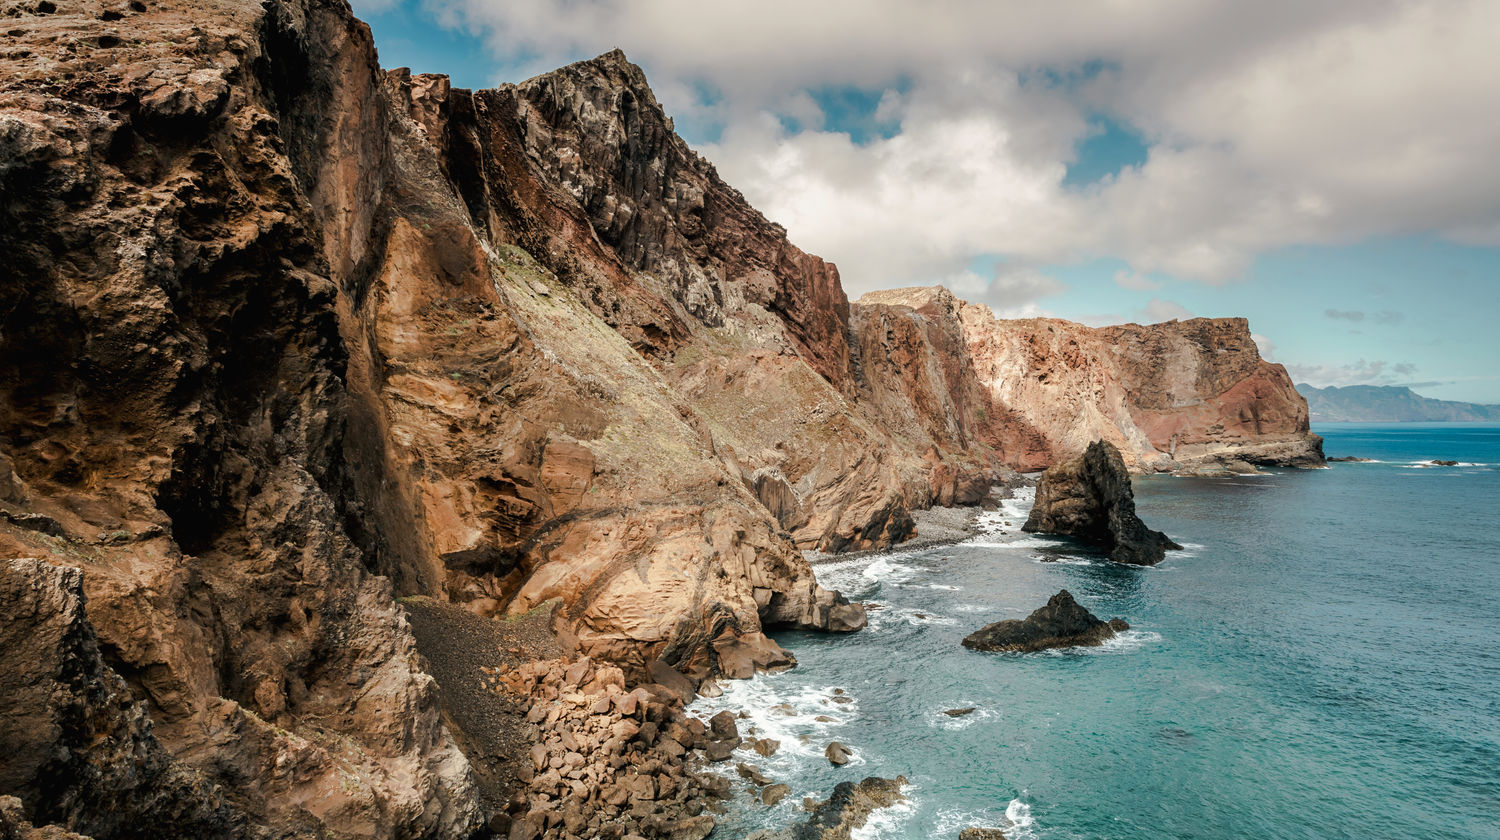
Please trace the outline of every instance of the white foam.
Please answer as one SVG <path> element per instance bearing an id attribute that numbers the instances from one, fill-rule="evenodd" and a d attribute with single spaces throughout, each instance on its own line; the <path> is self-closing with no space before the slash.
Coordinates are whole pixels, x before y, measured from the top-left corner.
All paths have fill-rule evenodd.
<path id="1" fill-rule="evenodd" d="M 1010 823 L 1009 829 L 1006 833 L 1007 838 L 1034 838 L 1035 821 L 1032 815 L 1030 805 L 1018 798 L 1013 798 L 1007 805 L 1005 817 Z"/>
<path id="2" fill-rule="evenodd" d="M 905 800 L 899 801 L 887 807 L 876 809 L 869 814 L 864 825 L 849 832 L 850 840 L 879 840 L 901 836 L 905 825 L 917 811 L 915 797 L 908 796 Z"/>
<path id="3" fill-rule="evenodd" d="M 998 548 L 1054 548 L 1069 544 L 1065 539 L 1040 536 L 1029 535 L 1018 536 L 1007 539 L 1003 537 L 997 539 L 992 536 L 988 538 L 978 538 L 964 542 L 967 546 Z"/>
<path id="4" fill-rule="evenodd" d="M 985 708 L 977 708 L 968 714 L 957 716 L 951 716 L 940 710 L 934 710 L 926 715 L 926 721 L 930 727 L 953 731 L 969 728 L 979 721 L 995 717 L 997 713 Z M 955 704 L 954 708 L 966 708 L 977 705 L 967 701 Z"/>
<path id="5" fill-rule="evenodd" d="M 1147 646 L 1159 643 L 1163 637 L 1157 632 L 1132 629 L 1117 634 L 1097 646 L 1087 647 L 1079 647 L 1047 651 L 1050 654 L 1061 654 L 1066 652 L 1096 655 L 1125 654 L 1136 652 Z"/>
<path id="6" fill-rule="evenodd" d="M 1033 554 L 1029 558 L 1038 563 L 1083 566 L 1093 565 L 1097 562 L 1088 558 L 1065 555 L 1054 555 Z"/>
<path id="7" fill-rule="evenodd" d="M 893 562 L 887 557 L 881 556 L 868 565 L 861 573 L 865 578 L 878 582 L 901 583 L 909 580 L 920 571 L 929 571 Z"/>
<path id="8" fill-rule="evenodd" d="M 884 604 L 882 609 L 870 612 L 868 618 L 870 628 L 877 631 L 889 624 L 899 622 L 913 626 L 932 625 L 953 625 L 958 623 L 956 618 L 940 614 L 930 610 L 905 607 Z"/>
<path id="9" fill-rule="evenodd" d="M 748 680 L 730 680 L 723 683 L 723 694 L 716 698 L 698 697 L 687 710 L 705 720 L 723 710 L 747 714 L 740 727 L 746 732 L 753 726 L 755 737 L 780 741 L 779 750 L 769 758 L 754 757 L 757 763 L 780 769 L 783 774 L 792 769 L 799 759 L 822 758 L 822 753 L 831 732 L 859 716 L 859 701 L 843 686 L 784 686 L 778 675 L 758 675 Z M 865 763 L 857 748 L 851 747 L 855 764 Z M 834 702 L 833 697 L 847 698 L 846 702 Z M 834 694 L 836 688 L 844 693 Z"/>
<path id="10" fill-rule="evenodd" d="M 1002 814 L 989 809 L 968 811 L 952 808 L 941 810 L 934 817 L 931 837 L 944 839 L 955 837 L 964 829 L 970 827 L 999 827 L 1010 840 L 1032 840 L 1036 837 L 1035 822 L 1029 805 L 1019 798 L 1009 800 Z"/>
<path id="11" fill-rule="evenodd" d="M 1436 459 L 1428 459 L 1430 460 L 1417 461 L 1402 465 L 1403 468 L 1418 469 L 1434 468 L 1481 467 L 1486 467 L 1495 466 L 1495 464 L 1484 462 L 1458 462 L 1451 464 L 1441 464 L 1435 463 Z"/>

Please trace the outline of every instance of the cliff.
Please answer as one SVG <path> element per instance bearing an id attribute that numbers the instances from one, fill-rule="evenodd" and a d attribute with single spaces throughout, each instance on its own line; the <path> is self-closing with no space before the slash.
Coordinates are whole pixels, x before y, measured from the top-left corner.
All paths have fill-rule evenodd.
<path id="1" fill-rule="evenodd" d="M 1424 397 L 1406 387 L 1388 386 L 1332 386 L 1321 388 L 1299 383 L 1296 390 L 1308 401 L 1311 419 L 1323 422 L 1492 422 L 1500 419 L 1500 406 L 1441 400 Z"/>
<path id="2" fill-rule="evenodd" d="M 1283 366 L 1261 360 L 1245 319 L 1195 319 L 1144 326 L 1133 324 L 1096 328 L 1056 319 L 998 320 L 988 307 L 962 302 L 941 286 L 872 292 L 862 297 L 855 308 L 905 309 L 929 319 L 958 325 L 977 386 L 988 401 L 989 435 L 1011 465 L 1022 470 L 1039 469 L 1082 453 L 1093 440 L 1105 440 L 1119 449 L 1127 464 L 1137 471 L 1161 471 L 1237 460 L 1261 465 L 1314 466 L 1322 463 L 1321 439 L 1309 433 L 1307 403 L 1297 394 Z"/>
<path id="3" fill-rule="evenodd" d="M 1017 383 L 960 304 L 939 318 L 907 305 L 849 306 L 835 267 L 796 248 L 676 136 L 638 69 L 616 52 L 495 91 L 454 90 L 443 77 L 380 70 L 369 33 L 339 0 L 128 3 L 51 0 L 10 5 L 0 72 L 0 313 L 0 552 L 12 559 L 4 584 L 32 605 L 7 617 L 7 638 L 39 638 L 35 656 L 5 658 L 5 684 L 60 687 L 0 695 L 5 715 L 38 725 L 4 730 L 3 795 L 18 795 L 29 818 L 112 837 L 155 836 L 160 825 L 221 836 L 462 837 L 486 821 L 471 761 L 414 641 L 400 597 L 421 596 L 497 620 L 551 606 L 558 633 L 582 654 L 617 663 L 634 683 L 669 665 L 695 677 L 787 662 L 764 629 L 858 630 L 864 610 L 819 587 L 800 550 L 886 547 L 912 534 L 911 509 L 980 499 L 1005 465 L 1039 466 L 1075 440 L 1029 400 L 1051 391 Z M 1218 389 L 1206 399 L 1174 377 L 1111 367 L 1106 339 L 1062 365 L 1035 325 L 1027 362 L 1158 394 L 1118 416 L 1146 443 L 1174 434 L 1178 450 L 1273 440 L 1296 424 L 1264 409 L 1278 381 L 1264 372 L 1241 380 L 1200 359 L 1181 369 Z M 1144 368 L 1196 338 L 1160 347 L 1148 336 L 1134 345 Z M 73 718 L 55 721 L 47 703 L 67 693 Z"/>

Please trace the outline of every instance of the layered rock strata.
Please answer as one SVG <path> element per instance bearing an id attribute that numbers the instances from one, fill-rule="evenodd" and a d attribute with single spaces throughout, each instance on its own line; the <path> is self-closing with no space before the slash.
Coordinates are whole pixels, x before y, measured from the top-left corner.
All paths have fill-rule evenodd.
<path id="1" fill-rule="evenodd" d="M 1110 443 L 1096 440 L 1079 456 L 1049 468 L 1042 475 L 1037 486 L 1034 503 L 1022 531 L 1070 536 L 1099 546 L 1116 562 L 1138 565 L 1154 565 L 1164 559 L 1166 550 L 1178 550 L 1182 548 L 1161 532 L 1148 529 L 1136 513 L 1131 479 L 1118 450 Z"/>
<path id="2" fill-rule="evenodd" d="M 855 306 L 908 309 L 929 321 L 951 324 L 962 337 L 964 352 L 994 428 L 991 434 L 1009 464 L 1020 469 L 1040 469 L 1081 453 L 1093 440 L 1105 440 L 1118 447 L 1130 467 L 1143 471 L 1164 471 L 1238 461 L 1259 465 L 1308 467 L 1322 464 L 1321 438 L 1310 433 L 1307 407 L 1282 366 L 1261 359 L 1246 320 L 1238 318 L 1199 318 L 1144 326 L 1135 324 L 1095 328 L 1056 319 L 999 320 L 987 306 L 966 303 L 939 286 L 874 292 L 864 295 Z"/>
<path id="3" fill-rule="evenodd" d="M 1102 621 L 1076 602 L 1068 590 L 1061 590 L 1044 605 L 1022 620 L 1006 620 L 988 625 L 964 638 L 962 642 L 964 647 L 982 651 L 1005 652 L 1033 652 L 1047 649 L 1080 646 L 1098 646 L 1118 633 L 1129 629 L 1129 624 L 1120 619 Z"/>

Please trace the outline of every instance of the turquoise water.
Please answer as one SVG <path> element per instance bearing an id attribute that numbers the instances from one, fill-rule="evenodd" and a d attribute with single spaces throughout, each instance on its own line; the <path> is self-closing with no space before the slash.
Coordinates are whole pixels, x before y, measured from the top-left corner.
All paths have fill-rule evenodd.
<path id="1" fill-rule="evenodd" d="M 1382 461 L 1224 480 L 1151 477 L 1135 482 L 1142 518 L 1188 547 L 1154 569 L 1113 565 L 1067 541 L 1016 534 L 1029 502 L 1020 499 L 988 523 L 1003 530 L 964 545 L 824 565 L 819 578 L 854 597 L 879 603 L 868 631 L 842 638 L 792 633 L 777 637 L 802 663 L 790 673 L 735 683 L 703 709 L 750 709 L 749 725 L 784 742 L 775 758 L 755 761 L 794 792 L 776 809 L 742 808 L 721 826 L 729 838 L 796 818 L 803 795 L 824 796 L 837 781 L 903 774 L 913 781 L 911 803 L 883 814 L 859 838 L 953 838 L 967 824 L 1003 827 L 1011 838 L 1307 838 L 1500 839 L 1500 443 L 1500 426 L 1329 425 L 1321 428 L 1329 455 L 1361 455 Z M 1124 617 L 1134 629 L 1101 648 L 1037 654 L 988 654 L 961 649 L 959 639 L 990 621 L 1024 616 L 1062 587 L 1102 618 Z M 834 769 L 821 755 L 831 738 L 855 749 L 855 763 Z M 1455 459 L 1473 466 L 1420 467 L 1428 459 Z M 943 709 L 977 707 L 970 716 L 948 717 Z"/>

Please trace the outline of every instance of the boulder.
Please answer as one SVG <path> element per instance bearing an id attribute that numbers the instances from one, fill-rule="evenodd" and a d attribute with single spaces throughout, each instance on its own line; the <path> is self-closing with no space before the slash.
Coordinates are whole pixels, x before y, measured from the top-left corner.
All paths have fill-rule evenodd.
<path id="1" fill-rule="evenodd" d="M 785 784 L 778 783 L 770 785 L 760 792 L 760 799 L 763 805 L 770 807 L 775 806 L 790 793 L 790 787 Z"/>
<path id="2" fill-rule="evenodd" d="M 1001 830 L 992 828 L 969 827 L 962 830 L 959 835 L 959 840 L 1007 840 Z"/>
<path id="3" fill-rule="evenodd" d="M 1083 454 L 1048 468 L 1042 476 L 1036 491 L 1036 500 L 1022 531 L 1070 536 L 1102 546 L 1112 560 L 1133 565 L 1153 565 L 1162 561 L 1168 549 L 1177 550 L 1182 548 L 1161 532 L 1148 529 L 1136 514 L 1130 477 L 1120 452 L 1113 444 L 1100 440 L 1092 443 Z"/>
<path id="4" fill-rule="evenodd" d="M 968 648 L 984 651 L 1024 652 L 1074 646 L 1096 646 L 1130 626 L 1122 620 L 1102 621 L 1078 604 L 1067 590 L 1062 590 L 1047 601 L 1047 605 L 1035 611 L 1024 620 L 1006 620 L 988 625 L 963 639 L 962 644 Z"/>
<path id="5" fill-rule="evenodd" d="M 834 766 L 842 766 L 847 764 L 852 757 L 852 754 L 845 745 L 837 741 L 833 741 L 828 744 L 825 750 L 825 756 Z"/>

